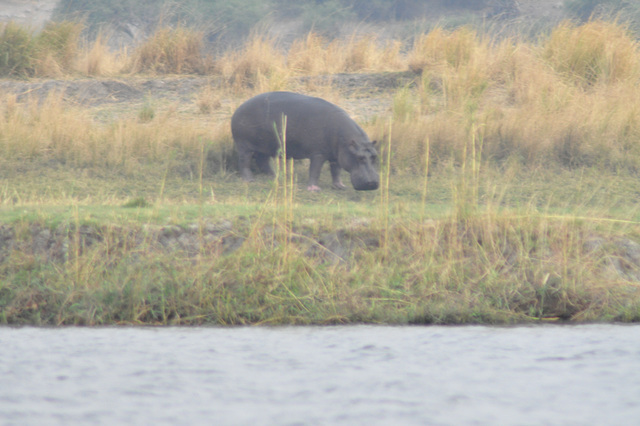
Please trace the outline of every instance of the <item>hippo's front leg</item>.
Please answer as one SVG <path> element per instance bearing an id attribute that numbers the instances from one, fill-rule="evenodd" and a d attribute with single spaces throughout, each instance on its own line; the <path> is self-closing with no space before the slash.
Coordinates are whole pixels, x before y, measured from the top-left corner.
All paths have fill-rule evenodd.
<path id="1" fill-rule="evenodd" d="M 346 187 L 341 180 L 340 176 L 341 168 L 337 162 L 331 162 L 330 165 L 331 172 L 332 178 L 332 184 L 333 188 L 341 190 L 345 189 Z"/>
<path id="2" fill-rule="evenodd" d="M 310 158 L 309 181 L 307 189 L 309 191 L 315 192 L 320 191 L 321 188 L 317 185 L 321 171 L 321 169 L 326 159 L 322 154 L 313 154 Z"/>

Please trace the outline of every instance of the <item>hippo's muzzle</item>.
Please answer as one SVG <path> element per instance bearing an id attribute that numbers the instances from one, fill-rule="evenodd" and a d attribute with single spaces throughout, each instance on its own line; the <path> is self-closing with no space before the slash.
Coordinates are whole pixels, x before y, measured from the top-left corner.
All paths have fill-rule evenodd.
<path id="1" fill-rule="evenodd" d="M 354 189 L 356 190 L 363 191 L 374 190 L 378 189 L 379 185 L 380 184 L 376 181 L 372 181 L 362 184 L 358 185 L 354 185 Z"/>
<path id="2" fill-rule="evenodd" d="M 351 173 L 351 181 L 353 186 L 355 190 L 362 191 L 374 190 L 378 189 L 379 185 L 379 177 L 377 173 L 372 169 L 364 173 Z"/>

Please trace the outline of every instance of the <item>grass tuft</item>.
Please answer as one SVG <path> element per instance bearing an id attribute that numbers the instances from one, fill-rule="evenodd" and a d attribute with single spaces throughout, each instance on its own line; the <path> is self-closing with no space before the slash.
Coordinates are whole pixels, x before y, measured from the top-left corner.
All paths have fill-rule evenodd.
<path id="1" fill-rule="evenodd" d="M 165 74 L 204 74 L 207 68 L 207 60 L 202 54 L 202 33 L 194 30 L 179 26 L 175 28 L 164 27 L 159 29 L 143 44 L 135 51 L 131 60 L 130 71 L 134 73 L 143 72 Z"/>
<path id="2" fill-rule="evenodd" d="M 26 29 L 11 21 L 1 26 L 0 41 L 0 75 L 8 77 L 12 77 L 25 78 L 33 75 L 34 71 L 34 60 L 36 49 L 32 34 Z"/>
<path id="3" fill-rule="evenodd" d="M 639 67 L 637 42 L 629 33 L 625 27 L 612 22 L 592 21 L 583 25 L 577 26 L 569 22 L 564 22 L 554 29 L 543 47 L 543 56 L 551 65 L 557 71 L 574 83 L 586 87 L 598 84 L 609 84 L 638 78 Z"/>

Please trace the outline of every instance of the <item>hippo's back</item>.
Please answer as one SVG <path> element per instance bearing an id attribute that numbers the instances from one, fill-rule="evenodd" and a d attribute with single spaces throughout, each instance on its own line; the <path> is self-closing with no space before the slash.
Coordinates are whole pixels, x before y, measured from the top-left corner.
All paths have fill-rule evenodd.
<path id="1" fill-rule="evenodd" d="M 238 123 L 239 120 L 261 120 L 277 118 L 283 114 L 289 117 L 298 119 L 319 114 L 346 114 L 341 108 L 323 99 L 290 92 L 268 92 L 256 96 L 244 102 L 235 112 L 232 118 L 232 127 L 234 122 Z"/>
<path id="2" fill-rule="evenodd" d="M 231 120 L 232 132 L 234 139 L 238 136 L 251 136 L 256 132 L 268 131 L 273 133 L 273 123 L 280 125 L 283 115 L 287 117 L 288 124 L 295 130 L 299 128 L 307 132 L 314 127 L 327 126 L 330 121 L 335 125 L 336 120 L 350 120 L 346 112 L 337 106 L 323 99 L 290 92 L 268 92 L 256 96 L 243 103 L 234 113 Z"/>

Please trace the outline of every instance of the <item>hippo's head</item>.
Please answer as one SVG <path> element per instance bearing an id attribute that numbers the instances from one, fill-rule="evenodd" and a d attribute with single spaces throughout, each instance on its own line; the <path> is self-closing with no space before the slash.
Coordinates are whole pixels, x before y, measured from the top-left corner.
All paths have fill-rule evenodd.
<path id="1" fill-rule="evenodd" d="M 340 150 L 338 162 L 341 167 L 350 173 L 350 176 L 353 187 L 357 190 L 376 190 L 379 186 L 379 176 L 375 168 L 377 161 L 377 153 L 375 147 L 376 142 L 362 141 L 357 141 L 352 139 L 347 145 Z"/>

